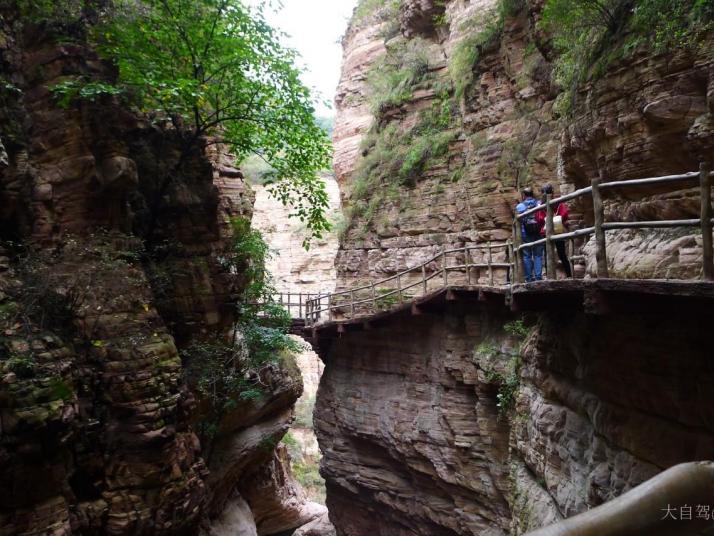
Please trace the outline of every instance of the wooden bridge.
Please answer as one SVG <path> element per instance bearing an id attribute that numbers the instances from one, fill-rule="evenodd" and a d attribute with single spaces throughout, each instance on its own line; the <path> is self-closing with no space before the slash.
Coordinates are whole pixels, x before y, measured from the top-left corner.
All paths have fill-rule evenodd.
<path id="1" fill-rule="evenodd" d="M 623 181 L 606 181 L 603 173 L 589 186 L 556 198 L 547 197 L 544 203 L 519 215 L 514 219 L 511 240 L 469 245 L 449 249 L 442 247 L 441 251 L 426 261 L 389 277 L 356 287 L 331 293 L 309 294 L 283 292 L 277 296 L 277 301 L 285 306 L 299 325 L 296 329 L 320 329 L 331 323 L 338 330 L 359 325 L 363 327 L 384 315 L 407 311 L 415 315 L 430 304 L 461 299 L 475 300 L 482 303 L 497 303 L 515 310 L 536 309 L 543 300 L 568 306 L 577 306 L 589 312 L 604 312 L 622 307 L 651 306 L 655 302 L 664 307 L 685 303 L 697 307 L 708 307 L 714 297 L 714 253 L 712 243 L 713 226 L 711 192 L 712 167 L 706 162 L 701 164 L 699 172 Z M 701 281 L 609 279 L 606 230 L 672 228 L 676 227 L 699 227 L 702 235 L 702 262 Z M 628 198 L 644 187 L 659 194 L 686 188 L 697 188 L 700 202 L 700 217 L 692 219 L 641 221 L 605 221 L 603 197 L 612 194 L 625 194 Z M 596 278 L 557 280 L 555 242 L 568 241 L 573 252 L 574 240 L 594 235 L 596 266 Z M 554 230 L 554 208 L 557 204 L 588 197 L 592 200 L 593 226 L 557 234 Z M 542 244 L 546 246 L 546 281 L 525 283 L 520 261 L 525 250 Z M 520 221 L 529 214 L 537 211 L 545 211 L 545 238 L 534 242 L 521 243 Z"/>

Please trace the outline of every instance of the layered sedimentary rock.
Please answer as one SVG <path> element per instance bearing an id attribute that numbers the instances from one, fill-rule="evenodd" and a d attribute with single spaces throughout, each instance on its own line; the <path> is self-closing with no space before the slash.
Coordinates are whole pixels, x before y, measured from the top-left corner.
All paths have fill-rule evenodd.
<path id="1" fill-rule="evenodd" d="M 59 106 L 49 89 L 68 76 L 82 76 L 89 80 L 112 80 L 114 74 L 84 42 L 83 28 L 73 26 L 71 40 L 50 33 L 55 30 L 16 22 L 12 8 L 4 7 L 0 21 L 0 63 L 8 84 L 3 86 L 0 132 L 3 144 L 0 172 L 0 484 L 0 531 L 4 534 L 165 534 L 194 533 L 204 512 L 218 513 L 245 473 L 270 460 L 274 447 L 292 419 L 292 407 L 302 388 L 299 373 L 288 357 L 261 374 L 268 395 L 260 402 L 244 405 L 221 424 L 211 460 L 192 427 L 199 416 L 179 350 L 209 334 L 226 335 L 234 322 L 235 300 L 243 282 L 220 262 L 231 237 L 231 217 L 250 217 L 252 194 L 230 156 L 220 149 L 198 146 L 181 160 L 182 132 L 128 110 L 119 100 L 105 96 Z"/>
<path id="2" fill-rule="evenodd" d="M 373 327 L 368 338 L 361 332 L 345 333 L 323 351 L 328 363 L 318 395 L 316 418 L 318 436 L 323 453 L 322 470 L 327 480 L 329 514 L 339 534 L 519 534 L 600 505 L 678 463 L 709 458 L 714 450 L 714 430 L 706 408 L 712 407 L 706 387 L 714 372 L 708 363 L 703 320 L 693 315 L 674 319 L 661 315 L 592 317 L 580 314 L 538 314 L 529 330 L 516 329 L 498 311 L 454 306 L 449 310 L 421 316 L 398 315 Z"/>
<path id="3" fill-rule="evenodd" d="M 261 231 L 273 254 L 266 265 L 273 278 L 276 289 L 282 292 L 322 293 L 331 292 L 334 288 L 336 276 L 334 261 L 338 245 L 335 231 L 328 233 L 322 238 L 313 240 L 308 251 L 302 243 L 306 237 L 306 230 L 298 219 L 290 216 L 291 210 L 269 194 L 268 188 L 260 185 L 253 186 L 256 195 L 252 221 L 253 228 Z M 340 205 L 339 188 L 333 176 L 329 174 L 325 174 L 321 177 L 325 184 L 329 200 L 328 217 L 334 222 L 339 220 Z"/>
<path id="4" fill-rule="evenodd" d="M 709 321 L 684 312 L 677 319 L 662 315 L 590 317 L 547 314 L 540 317 L 537 329 L 524 349 L 521 382 L 512 433 L 513 457 L 528 467 L 528 477 L 514 481 L 514 493 L 523 495 L 513 518 L 520 522 L 529 521 L 531 529 L 559 516 L 568 517 L 616 497 L 665 469 L 682 462 L 709 459 L 714 451 L 714 430 L 709 412 L 711 391 L 702 387 L 710 381 L 714 371 L 709 362 L 704 326 Z M 550 515 L 543 519 L 531 509 L 532 505 L 544 506 L 552 504 Z M 534 477 L 542 489 L 529 487 Z"/>
<path id="5" fill-rule="evenodd" d="M 318 438 L 323 452 L 322 469 L 327 485 L 327 504 L 338 534 L 348 535 L 369 534 L 389 535 L 424 534 L 501 534 L 509 522 L 508 493 L 508 429 L 503 420 L 499 420 L 496 396 L 492 386 L 479 377 L 479 369 L 474 358 L 474 347 L 491 335 L 498 336 L 488 317 L 447 315 L 401 318 L 371 332 L 368 338 L 356 334 L 345 333 L 324 356 L 328 362 L 319 390 L 315 416 Z M 503 337 L 503 345 L 513 345 Z"/>
<path id="6" fill-rule="evenodd" d="M 342 334 L 322 349 L 327 366 L 319 390 L 316 414 L 330 513 L 338 534 L 519 534 L 601 504 L 678 462 L 711 458 L 713 431 L 704 407 L 710 406 L 704 386 L 711 378 L 701 320 L 694 317 L 634 316 L 595 317 L 554 312 L 527 317 L 532 329 L 520 352 L 500 313 L 452 308 L 449 312 L 421 317 L 401 316 L 369 327 L 369 331 Z M 393 22 L 377 14 L 354 19 L 346 35 L 335 132 L 335 169 L 346 209 L 362 205 L 340 245 L 337 259 L 338 289 L 379 279 L 418 264 L 446 247 L 508 240 L 519 187 L 551 182 L 561 194 L 588 185 L 592 178 L 629 179 L 694 171 L 713 151 L 711 40 L 697 51 L 660 54 L 642 48 L 616 62 L 579 92 L 569 117 L 553 111 L 562 92 L 552 81 L 552 49 L 537 25 L 544 2 L 527 2 L 506 18 L 498 37 L 479 47 L 470 82 L 456 98 L 448 70 L 461 41 L 487 27 L 484 15 L 495 2 L 437 2 L 404 0 Z M 376 144 L 359 146 L 372 128 L 408 133 L 427 109 L 444 100 L 444 83 L 451 107 L 451 128 L 457 131 L 441 161 L 429 163 L 413 180 L 395 186 L 398 172 L 361 191 L 360 164 Z M 617 277 L 697 278 L 701 275 L 700 234 L 684 229 L 607 233 L 610 274 Z M 605 199 L 606 219 L 627 221 L 698 217 L 699 202 L 692 190 L 669 191 L 640 189 L 634 197 L 615 192 Z M 402 47 L 419 46 L 428 73 L 427 81 L 379 109 L 372 107 L 370 71 L 392 47 Z M 592 205 L 578 202 L 571 205 L 573 226 L 592 225 Z M 590 273 L 594 271 L 594 247 L 588 242 L 576 244 Z M 378 199 L 376 195 L 391 188 L 396 192 Z"/>
<path id="7" fill-rule="evenodd" d="M 444 3 L 443 13 L 437 12 L 442 3 L 427 1 L 401 2 L 398 31 L 380 18 L 380 12 L 353 21 L 345 36 L 342 78 L 337 93 L 337 114 L 335 132 L 335 173 L 343 191 L 345 208 L 363 203 L 371 207 L 369 222 L 362 216 L 354 219 L 338 254 L 338 287 L 390 275 L 429 258 L 444 244 L 453 245 L 508 240 L 519 187 L 554 182 L 557 192 L 564 193 L 585 185 L 602 172 L 607 179 L 628 179 L 696 171 L 702 158 L 710 157 L 714 146 L 712 127 L 712 62 L 707 43 L 697 51 L 656 55 L 644 48 L 624 59 L 611 64 L 602 76 L 579 91 L 571 116 L 564 118 L 553 111 L 561 90 L 552 81 L 551 50 L 536 26 L 543 2 L 528 2 L 506 19 L 498 39 L 478 46 L 477 62 L 460 77 L 474 76 L 459 97 L 450 92 L 452 127 L 458 131 L 443 159 L 427 168 L 413 183 L 398 186 L 398 196 L 376 202 L 373 188 L 360 198 L 350 197 L 361 158 L 372 149 L 360 146 L 366 132 L 379 121 L 405 131 L 412 127 L 421 111 L 443 103 L 443 87 L 455 83 L 452 64 L 460 42 L 487 30 L 496 2 L 464 2 L 455 0 Z M 629 242 L 628 248 L 614 248 L 610 262 L 613 273 L 619 276 L 695 277 L 698 273 L 695 267 L 676 268 L 678 258 L 694 266 L 696 237 L 685 229 L 658 234 L 673 247 L 661 257 L 647 245 L 653 233 L 608 233 L 613 245 Z M 388 49 L 405 41 L 414 44 L 426 58 L 429 77 L 393 108 L 376 111 L 370 74 Z M 614 196 L 606 200 L 607 217 L 614 220 L 693 218 L 699 207 L 693 191 L 681 190 L 666 194 L 654 189 L 638 191 L 635 198 Z M 574 225 L 592 224 L 592 207 L 588 200 L 571 206 Z M 382 191 L 398 179 L 391 175 L 380 184 Z M 592 258 L 592 249 L 585 248 L 586 263 Z"/>

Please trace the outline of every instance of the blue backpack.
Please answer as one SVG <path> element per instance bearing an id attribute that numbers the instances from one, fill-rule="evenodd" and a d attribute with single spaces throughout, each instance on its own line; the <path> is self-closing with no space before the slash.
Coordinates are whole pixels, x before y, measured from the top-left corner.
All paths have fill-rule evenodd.
<path id="1" fill-rule="evenodd" d="M 531 236 L 540 234 L 540 224 L 537 218 L 537 211 L 529 214 L 522 219 L 523 228 L 526 234 Z M 537 206 L 538 202 L 532 198 L 528 198 L 523 201 L 527 211 Z"/>

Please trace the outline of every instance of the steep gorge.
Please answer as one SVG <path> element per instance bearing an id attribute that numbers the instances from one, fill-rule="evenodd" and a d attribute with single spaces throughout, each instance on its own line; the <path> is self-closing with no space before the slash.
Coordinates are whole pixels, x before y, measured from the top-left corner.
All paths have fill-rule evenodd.
<path id="1" fill-rule="evenodd" d="M 521 534 L 604 503 L 679 462 L 710 459 L 714 454 L 707 385 L 714 379 L 707 359 L 706 320 L 679 306 L 667 313 L 653 308 L 633 314 L 611 312 L 596 316 L 565 304 L 522 314 L 463 299 L 411 315 L 408 311 L 371 322 L 361 331 L 325 335 L 320 351 L 327 364 L 318 393 L 316 420 L 331 519 L 339 534 Z M 564 91 L 553 82 L 553 51 L 538 25 L 544 2 L 404 1 L 371 11 L 362 2 L 343 41 L 344 59 L 335 130 L 335 169 L 349 221 L 337 257 L 338 290 L 377 280 L 420 264 L 445 248 L 510 239 L 514 207 L 521 187 L 551 182 L 561 194 L 582 187 L 599 174 L 623 180 L 697 170 L 700 161 L 714 155 L 711 32 L 700 49 L 655 53 L 644 45 L 610 63 L 604 72 L 581 87 L 570 115 L 560 112 Z M 610 276 L 625 278 L 699 278 L 701 234 L 686 230 L 615 231 L 607 234 Z M 627 220 L 698 217 L 698 201 L 688 189 L 665 195 L 651 189 L 637 200 L 617 196 L 606 199 L 606 214 Z M 593 244 L 580 241 L 578 260 L 589 274 L 595 269 Z M 592 206 L 572 205 L 574 225 L 592 224 Z M 455 69 L 466 42 L 475 50 L 467 70 Z M 494 34 L 487 13 L 511 5 Z"/>

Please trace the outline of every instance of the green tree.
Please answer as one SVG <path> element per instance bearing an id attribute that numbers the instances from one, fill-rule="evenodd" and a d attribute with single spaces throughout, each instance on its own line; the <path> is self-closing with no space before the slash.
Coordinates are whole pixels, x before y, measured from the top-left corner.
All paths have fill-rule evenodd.
<path id="1" fill-rule="evenodd" d="M 154 200 L 154 214 L 172 181 L 179 174 L 188 157 L 202 145 L 216 143 L 227 144 L 240 160 L 253 154 L 266 161 L 273 171 L 270 189 L 273 195 L 293 208 L 293 214 L 306 224 L 311 236 L 318 237 L 330 227 L 325 215 L 329 199 L 317 172 L 329 166 L 331 151 L 329 140 L 315 120 L 311 94 L 299 78 L 300 71 L 295 67 L 295 52 L 282 46 L 277 32 L 268 25 L 260 8 L 250 9 L 237 0 L 115 0 L 112 6 L 99 14 L 99 23 L 93 26 L 93 35 L 103 56 L 114 61 L 120 70 L 117 86 L 145 112 L 155 112 L 183 137 L 181 156 L 177 165 L 161 179 Z M 69 81 L 56 89 L 65 98 L 116 92 L 101 85 Z"/>

